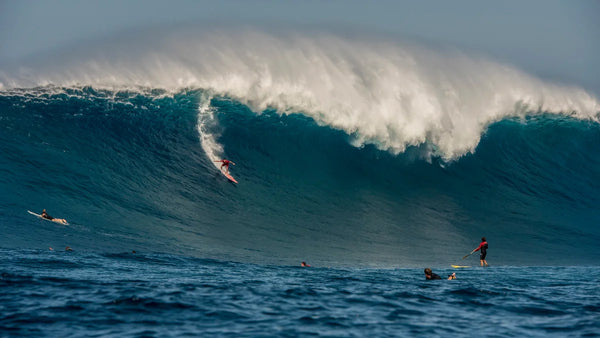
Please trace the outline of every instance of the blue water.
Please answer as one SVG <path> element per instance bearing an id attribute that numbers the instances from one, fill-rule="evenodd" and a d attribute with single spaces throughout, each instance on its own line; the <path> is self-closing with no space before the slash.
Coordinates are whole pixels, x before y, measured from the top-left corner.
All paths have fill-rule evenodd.
<path id="1" fill-rule="evenodd" d="M 51 86 L 0 91 L 0 335 L 31 336 L 296 336 L 301 335 L 374 336 L 598 336 L 600 319 L 599 254 L 600 232 L 600 126 L 594 121 L 541 111 L 502 119 L 486 127 L 475 150 L 450 161 L 435 154 L 424 156 L 435 144 L 414 145 L 397 154 L 370 143 L 353 147 L 356 136 L 317 122 L 301 112 L 284 114 L 271 107 L 257 113 L 238 100 L 193 88 L 174 92 L 157 89 L 122 90 Z M 222 147 L 221 154 L 237 163 L 230 171 L 240 184 L 230 183 L 218 172 L 206 148 L 205 134 Z M 487 236 L 489 268 L 478 268 L 478 255 L 460 259 L 478 245 L 480 237 Z M 45 209 L 53 216 L 68 219 L 70 226 L 43 221 L 26 213 Z M 456 271 L 458 280 L 425 282 L 424 266 L 443 276 Z M 472 266 L 454 271 L 451 264 Z M 299 268 L 301 260 L 313 267 Z M 208 121 L 203 107 L 211 108 Z"/>
<path id="2" fill-rule="evenodd" d="M 434 266 L 434 272 L 444 275 L 457 271 L 457 280 L 425 281 L 422 269 L 332 268 L 246 264 L 163 254 L 139 253 L 99 254 L 55 249 L 55 251 L 0 249 L 0 330 L 3 336 L 198 336 L 368 336 L 557 336 L 598 336 L 600 331 L 600 267 L 502 267 L 455 269 Z"/>

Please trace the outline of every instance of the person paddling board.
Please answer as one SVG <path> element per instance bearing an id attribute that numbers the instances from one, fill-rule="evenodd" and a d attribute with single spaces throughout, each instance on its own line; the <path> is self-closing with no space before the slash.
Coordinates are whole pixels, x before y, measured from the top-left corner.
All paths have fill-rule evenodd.
<path id="1" fill-rule="evenodd" d="M 488 244 L 485 237 L 482 237 L 481 242 L 477 248 L 476 248 L 467 255 L 464 256 L 463 259 L 478 251 L 480 251 L 480 263 L 482 267 L 485 266 L 483 265 L 488 266 L 486 259 L 487 254 Z"/>
<path id="2" fill-rule="evenodd" d="M 30 213 L 37 216 L 47 220 L 63 224 L 67 225 L 68 223 L 65 219 L 57 218 L 55 218 L 51 216 L 47 213 L 46 209 L 43 209 L 42 213 L 40 214 L 39 215 L 31 212 Z"/>

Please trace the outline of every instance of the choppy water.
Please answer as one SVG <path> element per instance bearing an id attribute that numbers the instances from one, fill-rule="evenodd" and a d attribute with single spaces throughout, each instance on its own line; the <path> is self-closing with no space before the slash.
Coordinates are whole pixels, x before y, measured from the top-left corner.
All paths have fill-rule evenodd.
<path id="1" fill-rule="evenodd" d="M 433 267 L 435 272 L 443 276 L 456 271 L 457 280 L 425 281 L 422 269 L 376 269 L 285 266 L 246 264 L 168 255 L 138 253 L 98 254 L 62 251 L 0 250 L 0 334 L 7 336 L 199 336 L 369 336 L 585 336 L 597 336 L 600 331 L 600 267 L 501 267 L 454 269 L 447 267 Z"/>

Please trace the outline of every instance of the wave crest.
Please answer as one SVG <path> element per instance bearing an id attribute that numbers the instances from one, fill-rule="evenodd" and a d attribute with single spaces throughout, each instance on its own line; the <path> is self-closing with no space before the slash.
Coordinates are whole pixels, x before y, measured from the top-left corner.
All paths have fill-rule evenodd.
<path id="1" fill-rule="evenodd" d="M 283 114 L 298 113 L 311 117 L 320 124 L 344 131 L 352 137 L 354 145 L 375 144 L 378 148 L 397 153 L 402 152 L 409 146 L 429 145 L 432 152 L 446 160 L 452 160 L 473 151 L 489 124 L 511 116 L 522 116 L 538 112 L 567 113 L 577 118 L 597 120 L 600 105 L 597 99 L 580 88 L 547 83 L 506 65 L 454 51 L 440 51 L 390 39 L 346 38 L 328 33 L 304 34 L 296 32 L 268 33 L 259 30 L 217 31 L 178 28 L 170 31 L 147 33 L 143 37 L 130 35 L 111 42 L 98 44 L 41 66 L 24 68 L 14 74 L 0 73 L 0 89 L 52 84 L 61 86 L 128 87 L 142 86 L 170 90 L 185 88 L 201 88 L 215 95 L 225 95 L 235 98 L 258 112 L 271 107 Z"/>

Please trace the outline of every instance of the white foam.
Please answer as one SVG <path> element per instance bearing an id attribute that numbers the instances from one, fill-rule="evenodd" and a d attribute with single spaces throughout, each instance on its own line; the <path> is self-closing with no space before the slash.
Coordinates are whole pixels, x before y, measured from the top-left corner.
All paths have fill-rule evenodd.
<path id="1" fill-rule="evenodd" d="M 600 105 L 597 99 L 581 88 L 543 82 L 512 67 L 458 52 L 438 51 L 392 40 L 349 39 L 329 34 L 308 34 L 292 33 L 270 34 L 258 30 L 221 33 L 213 31 L 170 31 L 150 39 L 133 39 L 121 41 L 112 46 L 78 52 L 61 60 L 0 77 L 5 87 L 18 87 L 51 84 L 66 86 L 89 85 L 97 87 L 120 87 L 143 86 L 167 89 L 188 88 L 204 88 L 217 95 L 227 95 L 237 99 L 259 112 L 268 107 L 276 108 L 280 113 L 302 113 L 315 119 L 318 123 L 342 130 L 354 137 L 353 144 L 360 146 L 368 142 L 395 153 L 404 151 L 407 146 L 428 143 L 435 146 L 436 153 L 449 161 L 474 150 L 488 125 L 505 117 L 540 111 L 571 114 L 577 118 L 597 120 Z M 210 157 L 219 157 L 223 151 L 203 125 L 212 121 L 210 108 L 201 108 L 198 127 L 205 149 Z"/>
<path id="2" fill-rule="evenodd" d="M 218 135 L 215 129 L 217 122 L 215 118 L 214 111 L 210 105 L 211 97 L 204 93 L 202 99 L 201 97 L 198 116 L 197 129 L 199 134 L 201 146 L 204 152 L 215 167 L 220 170 L 220 164 L 215 161 L 219 160 L 223 158 L 223 147 L 217 141 Z"/>

